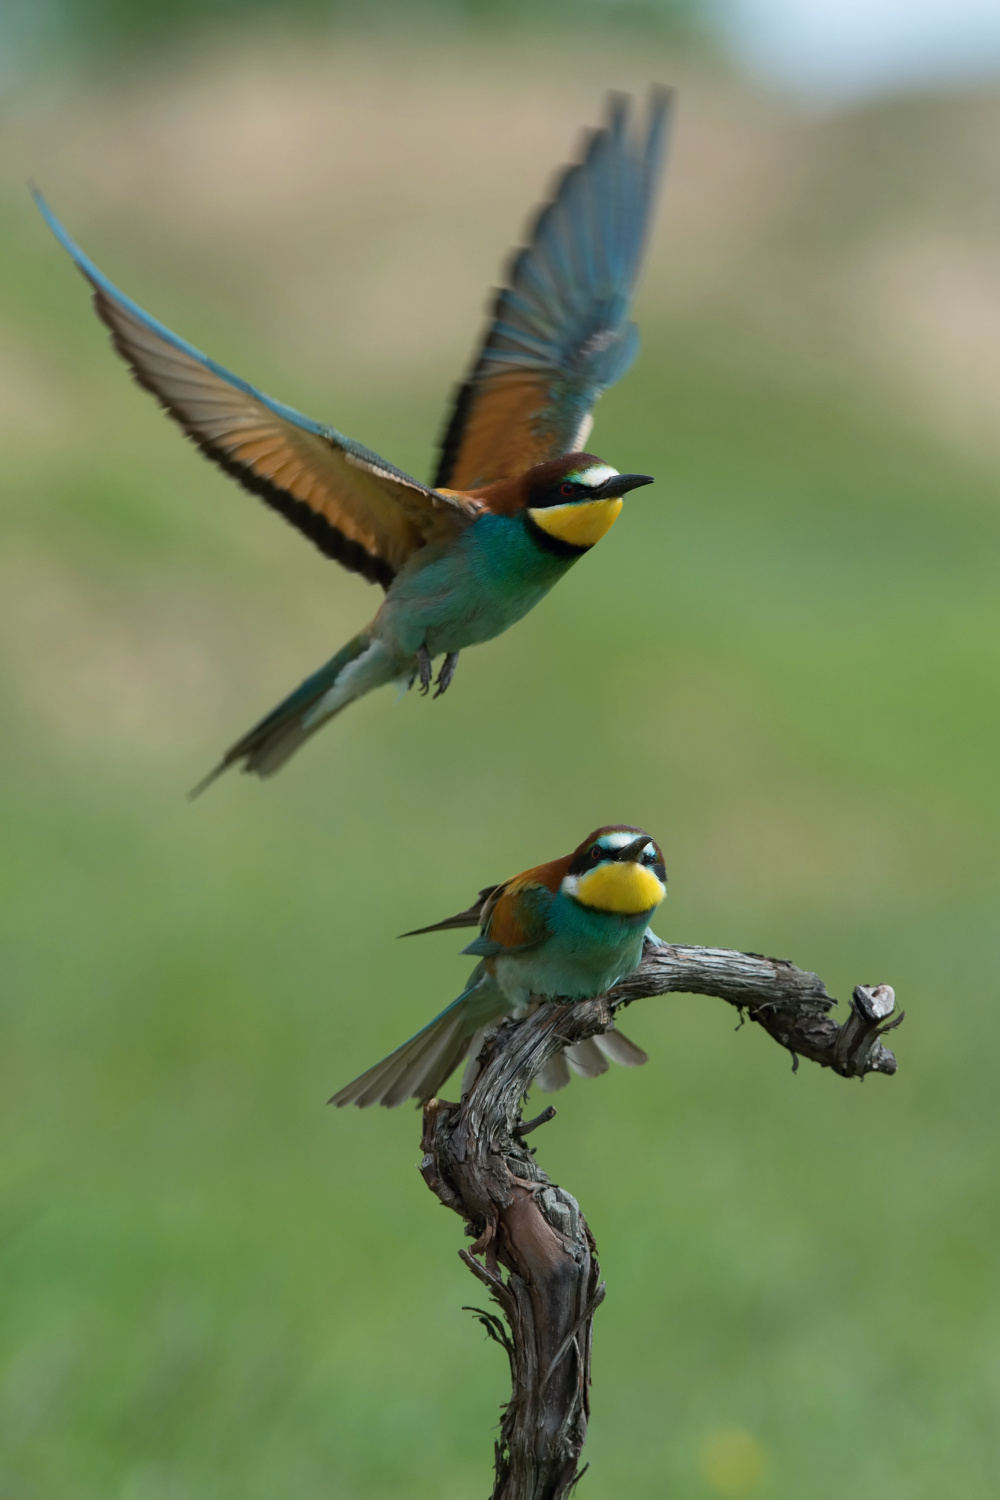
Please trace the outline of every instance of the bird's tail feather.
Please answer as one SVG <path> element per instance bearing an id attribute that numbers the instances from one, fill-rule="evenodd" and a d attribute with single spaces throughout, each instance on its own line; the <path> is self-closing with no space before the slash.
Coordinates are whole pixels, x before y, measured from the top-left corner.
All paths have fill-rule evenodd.
<path id="1" fill-rule="evenodd" d="M 574 1072 L 585 1078 L 597 1077 L 607 1071 L 609 1066 L 607 1058 L 597 1046 L 595 1038 L 588 1038 L 566 1047 L 563 1051 L 567 1061 Z"/>
<path id="2" fill-rule="evenodd" d="M 536 1077 L 537 1084 L 544 1092 L 556 1092 L 570 1082 L 571 1070 L 584 1078 L 596 1077 L 608 1070 L 608 1059 L 624 1066 L 638 1066 L 648 1061 L 648 1055 L 619 1031 L 613 1029 L 567 1047 L 546 1062 Z"/>
<path id="3" fill-rule="evenodd" d="M 318 728 L 351 702 L 398 676 L 399 666 L 379 640 L 363 632 L 352 640 L 228 750 L 219 764 L 192 790 L 191 797 L 196 797 L 232 765 L 243 762 L 243 770 L 265 777 L 275 773 Z"/>
<path id="4" fill-rule="evenodd" d="M 377 1103 L 391 1109 L 411 1097 L 423 1101 L 434 1096 L 464 1056 L 470 1057 L 460 1086 L 463 1097 L 478 1076 L 477 1057 L 489 1026 L 510 1008 L 493 979 L 478 967 L 463 994 L 409 1040 L 335 1094 L 329 1101 L 339 1107 L 352 1103 L 364 1108 Z M 572 1045 L 548 1060 L 536 1076 L 537 1085 L 546 1092 L 555 1092 L 569 1083 L 572 1071 L 584 1077 L 594 1077 L 608 1070 L 608 1059 L 633 1067 L 647 1061 L 647 1055 L 619 1032 L 614 1030 Z"/>
<path id="5" fill-rule="evenodd" d="M 566 1058 L 565 1052 L 560 1052 L 546 1060 L 542 1067 L 536 1075 L 535 1080 L 540 1089 L 546 1092 L 555 1092 L 566 1086 L 570 1081 L 571 1076 Z"/>
<path id="6" fill-rule="evenodd" d="M 610 1060 L 625 1066 L 639 1066 L 648 1062 L 648 1054 L 615 1028 L 595 1036 L 592 1040 L 596 1047 Z"/>
<path id="7" fill-rule="evenodd" d="M 410 1097 L 423 1101 L 434 1096 L 469 1049 L 470 1041 L 490 1015 L 499 1016 L 505 1007 L 502 995 L 478 967 L 467 989 L 425 1027 L 385 1058 L 336 1093 L 328 1102 L 340 1106 L 353 1103 L 363 1108 L 378 1103 L 388 1108 L 397 1106 Z"/>

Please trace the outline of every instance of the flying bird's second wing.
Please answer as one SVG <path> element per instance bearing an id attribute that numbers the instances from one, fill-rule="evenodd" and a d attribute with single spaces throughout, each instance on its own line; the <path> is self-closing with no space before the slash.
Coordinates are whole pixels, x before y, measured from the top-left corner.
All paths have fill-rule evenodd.
<path id="1" fill-rule="evenodd" d="M 583 161 L 564 172 L 553 201 L 540 212 L 529 245 L 515 257 L 507 287 L 497 294 L 492 322 L 468 379 L 459 390 L 442 444 L 435 484 L 465 491 L 515 476 L 538 464 L 585 446 L 591 410 L 599 395 L 625 373 L 638 350 L 638 332 L 628 315 L 659 181 L 671 95 L 659 90 L 653 93 L 646 137 L 636 144 L 629 134 L 629 99 L 612 95 L 608 124 L 592 134 Z"/>
<path id="2" fill-rule="evenodd" d="M 76 245 L 37 191 L 34 196 L 47 223 L 94 289 L 95 310 L 111 331 L 113 345 L 128 363 L 137 382 L 151 392 L 204 453 L 303 532 L 326 555 L 386 588 L 410 555 L 425 543 L 452 535 L 476 515 L 459 497 L 438 495 L 359 444 L 262 393 L 177 336 L 113 286 Z"/>

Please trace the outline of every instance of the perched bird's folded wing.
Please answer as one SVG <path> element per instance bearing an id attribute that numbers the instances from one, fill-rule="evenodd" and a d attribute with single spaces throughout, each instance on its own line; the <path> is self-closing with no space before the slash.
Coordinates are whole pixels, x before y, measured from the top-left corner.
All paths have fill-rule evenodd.
<path id="1" fill-rule="evenodd" d="M 482 929 L 481 936 L 465 947 L 461 952 L 489 958 L 502 951 L 530 947 L 548 935 L 546 916 L 553 894 L 546 882 L 550 866 L 540 866 L 494 886 L 483 888 L 469 908 L 438 923 L 405 933 L 400 936 L 422 935 L 431 932 L 478 926 Z"/>
<path id="2" fill-rule="evenodd" d="M 399 935 L 403 937 L 476 926 L 481 924 L 483 908 L 494 894 L 500 890 L 501 886 L 491 886 L 482 889 L 470 907 L 459 913 L 434 924 Z"/>
<path id="3" fill-rule="evenodd" d="M 492 322 L 469 378 L 459 390 L 442 445 L 435 484 L 468 491 L 519 474 L 535 465 L 584 447 L 595 399 L 626 372 L 638 350 L 638 333 L 628 316 L 656 194 L 670 102 L 669 93 L 654 91 L 645 139 L 634 143 L 629 132 L 629 99 L 612 95 L 608 124 L 591 136 L 583 161 L 564 172 L 553 201 L 539 214 L 530 243 L 514 260 L 507 287 L 497 294 Z"/>
<path id="4" fill-rule="evenodd" d="M 137 382 L 151 392 L 201 450 L 310 538 L 324 554 L 387 588 L 410 554 L 429 541 L 449 537 L 475 517 L 476 511 L 459 497 L 438 495 L 361 445 L 260 392 L 167 329 L 114 287 L 72 240 L 37 191 L 35 199 L 47 223 L 93 287 L 95 310 L 111 331 L 113 345 L 130 366 Z"/>
<path id="5" fill-rule="evenodd" d="M 466 947 L 463 952 L 488 957 L 504 951 L 509 952 L 524 950 L 541 942 L 550 935 L 548 917 L 554 897 L 552 873 L 559 861 L 531 869 L 513 877 L 497 888 L 484 903 L 481 916 L 482 936 Z"/>

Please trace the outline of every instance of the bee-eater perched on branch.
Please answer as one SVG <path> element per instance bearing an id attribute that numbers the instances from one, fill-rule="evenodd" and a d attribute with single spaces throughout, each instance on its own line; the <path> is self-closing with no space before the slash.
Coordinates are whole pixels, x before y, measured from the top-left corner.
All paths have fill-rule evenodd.
<path id="1" fill-rule="evenodd" d="M 482 957 L 462 994 L 415 1036 L 332 1097 L 330 1103 L 397 1106 L 410 1097 L 423 1101 L 434 1096 L 460 1061 L 469 1055 L 463 1093 L 473 1080 L 485 1029 L 506 1014 L 522 1012 L 532 998 L 581 1000 L 601 994 L 639 968 L 646 939 L 658 944 L 647 923 L 666 894 L 665 858 L 656 842 L 642 830 L 626 825 L 610 825 L 595 831 L 570 854 L 517 875 L 498 886 L 485 888 L 467 911 L 404 936 L 479 925 L 481 935 L 461 951 Z M 644 1064 L 647 1055 L 615 1029 L 564 1049 L 536 1077 L 541 1088 L 555 1091 L 569 1081 L 569 1067 L 587 1078 L 606 1071 L 609 1059 L 628 1065 Z"/>
<path id="2" fill-rule="evenodd" d="M 496 295 L 493 319 L 446 427 L 433 488 L 423 485 L 361 445 L 262 393 L 170 331 L 112 285 L 73 241 L 37 192 L 40 212 L 94 289 L 94 306 L 137 382 L 151 392 L 203 452 L 310 538 L 323 553 L 386 589 L 386 598 L 371 623 L 230 749 L 202 787 L 234 763 L 263 777 L 272 774 L 328 719 L 375 687 L 392 682 L 429 691 L 433 658 L 443 655 L 435 697 L 448 688 L 460 650 L 500 634 L 525 614 L 614 523 L 626 492 L 653 481 L 647 475 L 620 473 L 584 448 L 595 400 L 628 369 L 637 352 L 638 334 L 628 316 L 659 180 L 670 96 L 654 91 L 646 130 L 637 141 L 630 132 L 630 101 L 613 95 L 607 125 L 592 134 L 581 162 L 563 172 L 553 200 L 539 213 L 528 247 L 515 256 L 506 287 Z"/>

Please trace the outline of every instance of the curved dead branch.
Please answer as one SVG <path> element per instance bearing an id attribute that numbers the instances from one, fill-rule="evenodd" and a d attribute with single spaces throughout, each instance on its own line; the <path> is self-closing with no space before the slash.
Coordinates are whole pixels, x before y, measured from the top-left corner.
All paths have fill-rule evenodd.
<path id="1" fill-rule="evenodd" d="M 433 1099 L 425 1106 L 421 1173 L 441 1202 L 462 1216 L 474 1244 L 459 1255 L 505 1314 L 510 1334 L 494 1314 L 474 1308 L 488 1333 L 507 1350 L 513 1387 L 495 1447 L 494 1500 L 561 1500 L 575 1483 L 589 1415 L 591 1321 L 604 1295 L 593 1237 L 574 1197 L 547 1179 L 523 1137 L 555 1114 L 553 1107 L 525 1124 L 520 1113 L 529 1084 L 547 1060 L 565 1046 L 609 1029 L 618 1010 L 640 999 L 676 991 L 709 995 L 728 1001 L 798 1059 L 804 1057 L 849 1078 L 895 1073 L 896 1059 L 881 1038 L 904 1018 L 890 1021 L 896 1000 L 889 986 L 856 986 L 847 1018 L 840 1024 L 829 1014 L 836 1003 L 817 976 L 784 960 L 722 949 L 648 944 L 640 969 L 604 996 L 584 1002 L 548 1002 L 523 1019 L 504 1021 L 488 1035 L 480 1055 L 480 1074 L 460 1104 Z"/>

